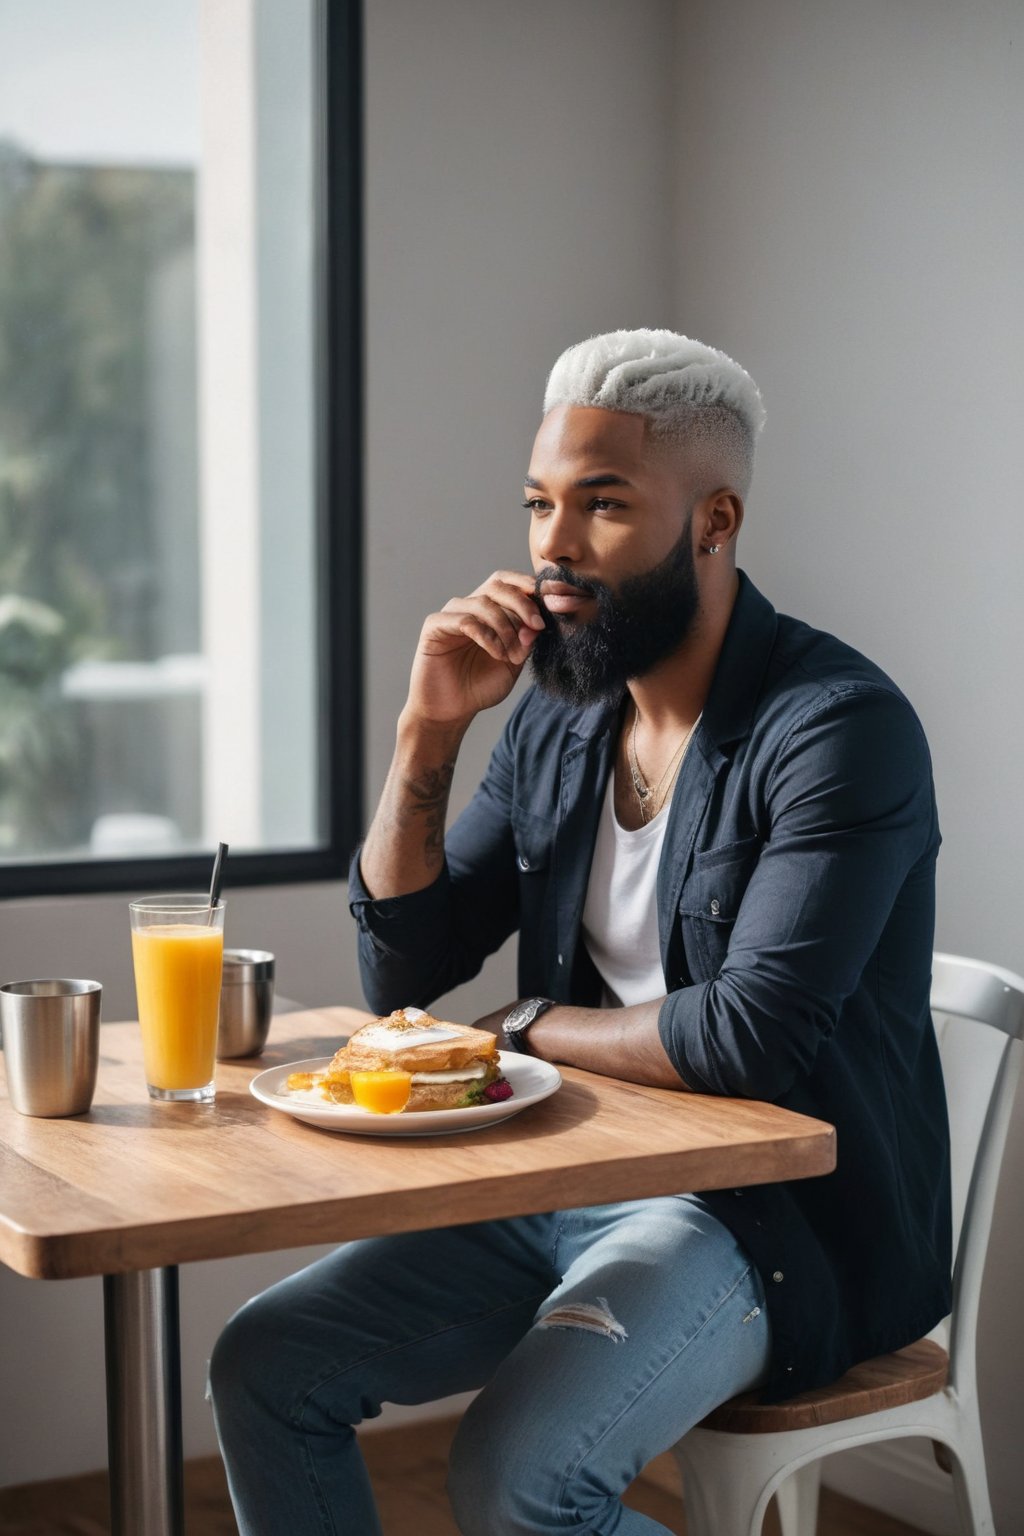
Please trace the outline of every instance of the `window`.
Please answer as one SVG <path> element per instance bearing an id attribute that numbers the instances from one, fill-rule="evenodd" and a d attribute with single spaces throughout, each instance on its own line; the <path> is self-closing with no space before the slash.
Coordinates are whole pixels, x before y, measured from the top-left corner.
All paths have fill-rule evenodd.
<path id="1" fill-rule="evenodd" d="M 360 824 L 360 32 L 357 0 L 151 0 L 54 0 L 0 11 L 0 895 L 171 886 L 201 881 L 218 840 L 231 843 L 234 883 L 339 875 Z"/>

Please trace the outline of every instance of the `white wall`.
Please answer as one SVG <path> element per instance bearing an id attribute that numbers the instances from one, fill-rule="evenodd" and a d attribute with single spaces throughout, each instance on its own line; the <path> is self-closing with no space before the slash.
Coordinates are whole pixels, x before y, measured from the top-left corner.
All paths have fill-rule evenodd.
<path id="1" fill-rule="evenodd" d="M 1020 659 L 1024 652 L 1024 526 L 1019 440 L 1024 416 L 1021 147 L 1024 142 L 1024 5 L 1005 0 L 679 0 L 676 78 L 676 239 L 672 322 L 738 355 L 763 387 L 769 417 L 741 544 L 742 563 L 779 606 L 839 633 L 879 661 L 907 691 L 923 718 L 931 742 L 944 843 L 939 866 L 938 946 L 1024 971 L 1020 890 L 1024 843 L 1020 769 L 1024 748 Z M 997 1530 L 1024 1533 L 1018 1390 L 1024 1371 L 1024 1262 L 1016 1195 L 1024 1165 L 1024 1098 L 1018 1104 L 990 1253 L 979 1349 L 982 1408 Z M 915 1467 L 904 1518 L 952 1531 L 950 1498 L 932 1499 L 943 1480 L 925 1452 Z M 878 1459 L 858 1458 L 830 1474 L 857 1497 L 887 1496 Z"/>
<path id="2" fill-rule="evenodd" d="M 367 33 L 368 498 L 367 503 L 367 762 L 370 787 L 382 781 L 413 646 L 423 615 L 502 565 L 526 563 L 526 529 L 520 491 L 547 370 L 563 346 L 609 324 L 657 324 L 670 296 L 670 137 L 672 10 L 671 1 L 519 0 L 515 7 L 469 0 L 370 0 Z M 34 1283 L 0 1269 L 0 1485 L 68 1474 L 105 1462 L 100 1283 Z M 280 991 L 310 1004 L 360 1000 L 351 923 L 342 884 L 227 891 L 231 941 L 275 950 Z M 106 1018 L 130 1017 L 134 1010 L 124 898 L 17 902 L 0 906 L 0 975 L 82 974 L 104 981 Z M 181 1272 L 186 1454 L 209 1452 L 214 1445 L 202 1394 L 205 1358 L 221 1321 L 245 1297 L 302 1262 L 310 1252 L 191 1266 Z M 454 1016 L 472 1017 L 514 994 L 512 955 L 506 951 L 485 976 L 453 997 Z M 467 742 L 455 798 L 462 804 L 482 770 L 500 719 L 481 721 Z M 625 78 L 644 83 L 626 115 L 613 111 Z"/>

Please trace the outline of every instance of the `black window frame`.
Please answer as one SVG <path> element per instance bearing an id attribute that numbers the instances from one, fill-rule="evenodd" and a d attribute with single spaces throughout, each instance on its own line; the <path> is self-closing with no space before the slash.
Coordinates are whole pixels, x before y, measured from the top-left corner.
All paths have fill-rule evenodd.
<path id="1" fill-rule="evenodd" d="M 232 888 L 344 878 L 350 853 L 361 835 L 363 807 L 362 739 L 363 705 L 363 215 L 363 45 L 362 0 L 320 0 L 315 9 L 318 70 L 314 95 L 317 137 L 317 195 L 314 207 L 316 263 L 314 287 L 320 346 L 317 358 L 316 485 L 317 564 L 318 766 L 319 823 L 327 832 L 317 848 L 231 853 L 227 884 Z M 205 854 L 114 859 L 0 862 L 0 900 L 127 891 L 202 889 L 208 884 L 212 858 Z"/>

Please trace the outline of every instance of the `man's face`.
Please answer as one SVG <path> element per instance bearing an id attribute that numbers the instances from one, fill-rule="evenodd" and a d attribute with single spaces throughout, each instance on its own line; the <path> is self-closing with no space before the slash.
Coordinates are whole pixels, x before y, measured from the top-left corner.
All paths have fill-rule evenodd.
<path id="1" fill-rule="evenodd" d="M 535 442 L 525 493 L 531 512 L 530 551 L 537 582 L 537 599 L 546 623 L 530 654 L 535 678 L 541 687 L 574 705 L 619 697 L 630 678 L 643 676 L 679 646 L 692 628 L 699 606 L 692 538 L 693 490 L 683 454 L 651 447 L 641 416 L 592 408 L 562 406 L 546 415 Z"/>

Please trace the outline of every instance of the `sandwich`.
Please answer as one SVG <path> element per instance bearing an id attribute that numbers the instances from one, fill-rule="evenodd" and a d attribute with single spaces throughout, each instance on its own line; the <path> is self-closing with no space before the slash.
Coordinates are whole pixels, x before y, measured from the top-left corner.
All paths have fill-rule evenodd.
<path id="1" fill-rule="evenodd" d="M 502 1075 L 496 1035 L 489 1032 L 441 1020 L 410 1006 L 369 1022 L 354 1033 L 323 1072 L 293 1074 L 287 1081 L 288 1092 L 306 1095 L 315 1091 L 323 1101 L 344 1104 L 356 1103 L 379 1112 L 446 1110 L 499 1102 L 512 1096 L 512 1087 Z"/>

